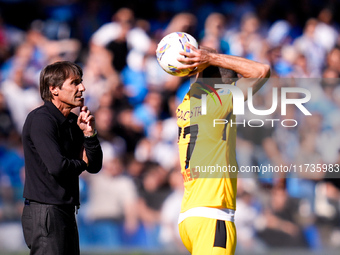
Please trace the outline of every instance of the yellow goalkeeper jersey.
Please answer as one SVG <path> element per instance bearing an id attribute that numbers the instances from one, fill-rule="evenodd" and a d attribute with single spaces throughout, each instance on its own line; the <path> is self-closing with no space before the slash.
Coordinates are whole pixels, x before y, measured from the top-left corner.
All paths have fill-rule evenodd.
<path id="1" fill-rule="evenodd" d="M 181 168 L 181 172 L 183 176 L 185 189 L 181 207 L 181 213 L 195 207 L 203 207 L 226 208 L 236 210 L 237 175 L 238 169 L 235 150 L 236 144 L 236 130 L 235 117 L 232 112 L 233 111 L 232 94 L 229 90 L 221 89 L 217 91 L 209 85 L 204 84 L 194 83 L 182 102 L 177 109 L 177 122 L 179 129 L 178 136 L 178 140 Z"/>

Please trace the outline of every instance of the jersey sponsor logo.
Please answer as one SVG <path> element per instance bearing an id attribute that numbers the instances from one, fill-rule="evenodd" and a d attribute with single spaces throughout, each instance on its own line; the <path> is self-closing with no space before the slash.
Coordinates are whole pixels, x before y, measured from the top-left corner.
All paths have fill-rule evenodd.
<path id="1" fill-rule="evenodd" d="M 196 84 L 198 84 L 202 87 L 197 87 L 207 93 L 212 99 L 214 102 L 216 106 L 217 104 L 217 103 L 213 95 L 210 91 L 212 91 L 217 97 L 219 101 L 221 106 L 222 106 L 222 101 L 219 95 L 215 89 L 211 86 L 207 84 L 200 82 L 196 82 Z"/>
<path id="2" fill-rule="evenodd" d="M 232 92 L 228 89 L 229 90 L 224 89 L 220 89 L 218 92 L 219 95 L 227 95 L 231 93 Z"/>

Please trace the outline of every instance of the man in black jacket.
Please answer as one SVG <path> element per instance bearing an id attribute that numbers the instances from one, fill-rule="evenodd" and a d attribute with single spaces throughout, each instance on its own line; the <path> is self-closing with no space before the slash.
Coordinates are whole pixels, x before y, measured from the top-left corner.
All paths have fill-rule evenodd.
<path id="1" fill-rule="evenodd" d="M 22 223 L 25 240 L 30 250 L 30 254 L 39 255 L 79 255 L 79 244 L 78 231 L 75 218 L 75 211 L 79 206 L 79 175 L 85 170 L 91 173 L 98 173 L 102 166 L 102 152 L 99 141 L 96 135 L 95 121 L 93 116 L 84 104 L 83 93 L 86 89 L 82 83 L 82 69 L 74 63 L 65 61 L 54 63 L 45 67 L 40 74 L 40 92 L 44 105 L 32 111 L 28 116 L 25 122 L 22 135 L 25 160 L 25 182 L 24 191 L 25 205 L 22 217 Z M 79 117 L 70 111 L 76 107 L 80 107 Z"/>

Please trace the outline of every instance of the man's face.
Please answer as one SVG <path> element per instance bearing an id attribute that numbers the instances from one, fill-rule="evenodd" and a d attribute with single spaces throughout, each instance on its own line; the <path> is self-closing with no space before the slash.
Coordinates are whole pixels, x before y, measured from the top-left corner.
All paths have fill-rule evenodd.
<path id="1" fill-rule="evenodd" d="M 65 80 L 65 81 L 60 89 L 56 87 L 57 92 L 57 96 L 54 96 L 54 100 L 57 101 L 62 108 L 71 108 L 79 107 L 83 106 L 84 102 L 83 93 L 85 91 L 85 87 L 82 83 L 82 79 L 78 77 L 73 77 Z"/>

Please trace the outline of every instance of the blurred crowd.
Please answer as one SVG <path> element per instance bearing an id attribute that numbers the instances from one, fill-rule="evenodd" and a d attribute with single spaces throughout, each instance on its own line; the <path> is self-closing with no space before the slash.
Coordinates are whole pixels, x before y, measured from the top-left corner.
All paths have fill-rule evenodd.
<path id="1" fill-rule="evenodd" d="M 238 124 L 237 157 L 240 166 L 267 165 L 282 166 L 313 164 L 323 166 L 327 171 L 311 172 L 299 171 L 278 175 L 254 173 L 251 177 L 239 174 L 236 222 L 238 234 L 238 250 L 262 252 L 272 248 L 340 249 L 340 187 L 336 172 L 328 170 L 340 165 L 340 69 L 339 2 L 310 0 L 298 1 L 246 0 L 222 1 L 163 0 L 143 1 L 125 1 L 124 5 L 107 1 L 58 0 L 14 1 L 16 5 L 26 8 L 27 12 L 19 11 L 23 21 L 12 12 L 16 9 L 11 1 L 0 0 L 0 249 L 17 250 L 24 247 L 20 222 L 23 199 L 24 163 L 21 139 L 21 130 L 27 114 L 42 103 L 39 91 L 39 73 L 44 66 L 59 60 L 69 60 L 77 63 L 84 69 L 85 103 L 96 117 L 96 124 L 104 155 L 103 169 L 96 175 L 83 173 L 80 177 L 81 205 L 78 216 L 81 249 L 129 249 L 185 251 L 178 234 L 177 222 L 183 190 L 183 181 L 180 172 L 177 145 L 177 128 L 175 110 L 189 89 L 191 79 L 172 76 L 164 72 L 157 63 L 155 52 L 158 43 L 163 36 L 176 31 L 187 32 L 196 37 L 200 45 L 211 47 L 222 53 L 240 56 L 271 65 L 271 78 L 254 97 L 253 102 L 256 109 L 270 109 L 273 101 L 273 87 L 278 88 L 278 109 L 269 116 L 261 116 L 265 124 L 261 128 L 250 127 L 246 121 L 261 118 L 248 112 L 238 120 Z M 280 115 L 281 87 L 296 87 L 308 89 L 313 97 L 304 105 L 313 115 L 305 115 L 295 105 L 287 105 L 286 115 Z M 295 119 L 298 125 L 286 128 L 280 122 L 286 119 Z M 274 124 L 264 119 L 277 119 Z M 299 93 L 291 97 L 300 98 Z"/>

